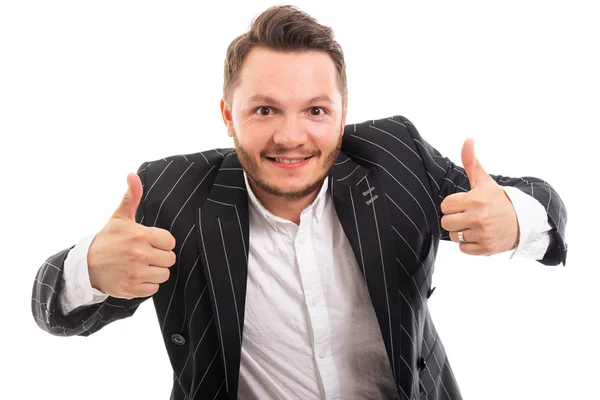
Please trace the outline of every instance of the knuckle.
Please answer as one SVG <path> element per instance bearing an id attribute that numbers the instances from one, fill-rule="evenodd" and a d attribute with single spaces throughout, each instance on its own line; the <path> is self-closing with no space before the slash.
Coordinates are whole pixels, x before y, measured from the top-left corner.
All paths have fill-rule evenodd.
<path id="1" fill-rule="evenodd" d="M 145 252 L 140 248 L 135 246 L 131 248 L 130 253 L 130 257 L 131 261 L 145 261 L 146 257 L 146 256 Z"/>
<path id="2" fill-rule="evenodd" d="M 475 206 L 480 207 L 485 206 L 485 200 L 484 196 L 480 193 L 474 193 L 474 195 L 471 199 L 472 204 Z"/>
<path id="3" fill-rule="evenodd" d="M 131 282 L 135 281 L 140 278 L 140 272 L 138 268 L 131 268 L 126 271 L 126 276 L 127 280 L 125 283 L 129 285 Z"/>
<path id="4" fill-rule="evenodd" d="M 483 213 L 477 213 L 472 217 L 471 224 L 479 228 L 484 228 L 486 224 L 486 222 L 485 217 Z"/>

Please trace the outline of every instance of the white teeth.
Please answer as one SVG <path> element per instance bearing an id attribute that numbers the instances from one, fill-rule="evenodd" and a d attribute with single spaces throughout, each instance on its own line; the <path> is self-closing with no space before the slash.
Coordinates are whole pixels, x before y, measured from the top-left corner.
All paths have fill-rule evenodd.
<path id="1" fill-rule="evenodd" d="M 305 160 L 304 158 L 302 159 L 295 159 L 291 160 L 289 159 L 275 158 L 275 161 L 281 163 L 290 164 L 294 164 Z"/>

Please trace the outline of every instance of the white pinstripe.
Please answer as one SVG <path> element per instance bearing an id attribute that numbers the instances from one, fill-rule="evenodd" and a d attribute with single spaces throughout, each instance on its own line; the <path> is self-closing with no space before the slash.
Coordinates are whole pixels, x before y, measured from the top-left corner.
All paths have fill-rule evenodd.
<path id="1" fill-rule="evenodd" d="M 120 305 L 112 304 L 107 301 L 107 302 L 103 303 L 107 306 L 115 308 L 126 308 L 122 305 Z"/>
<path id="2" fill-rule="evenodd" d="M 216 399 L 222 388 L 225 382 L 226 381 L 223 381 L 216 393 L 214 397 L 213 396 L 213 400 Z"/>
<path id="3" fill-rule="evenodd" d="M 464 191 L 464 192 L 468 192 L 468 190 L 457 185 L 450 179 L 447 177 L 443 178 L 453 184 L 454 188 L 458 188 Z"/>
<path id="4" fill-rule="evenodd" d="M 369 127 L 380 131 L 388 135 L 403 145 L 409 150 L 416 155 L 419 160 L 422 161 L 422 159 L 418 153 L 397 137 L 394 135 L 380 128 L 378 128 L 374 126 L 369 126 Z M 391 120 L 394 122 L 398 124 L 403 125 L 406 129 L 406 126 L 396 121 Z"/>
<path id="5" fill-rule="evenodd" d="M 171 165 L 173 161 L 170 161 L 165 167 L 154 182 L 153 183 L 148 191 L 144 197 L 144 200 L 145 202 L 149 194 L 155 185 L 159 180 L 162 175 L 163 175 L 167 168 Z"/>
<path id="6" fill-rule="evenodd" d="M 206 246 L 204 242 L 204 238 L 202 226 L 201 222 L 202 214 L 202 209 L 199 209 L 199 225 L 201 237 L 202 244 L 207 268 L 209 279 L 211 283 L 211 289 L 214 299 L 216 299 L 214 288 L 214 284 L 212 278 L 211 270 L 206 251 Z M 217 316 L 217 321 L 218 329 L 220 337 L 221 349 L 223 356 L 223 360 L 225 371 L 225 378 L 227 391 L 229 391 L 227 377 L 227 371 L 226 360 L 223 342 L 219 312 L 217 303 L 215 300 L 215 309 Z"/>
<path id="7" fill-rule="evenodd" d="M 409 301 L 404 297 L 404 295 L 400 289 L 399 292 L 411 310 L 415 324 L 420 325 L 420 324 L 417 320 L 414 310 L 411 305 Z M 432 353 L 427 344 L 426 340 L 422 341 L 426 348 L 428 353 L 435 355 L 436 354 Z M 435 340 L 437 341 L 437 335 L 433 335 L 433 332 L 430 327 L 428 323 L 427 326 L 428 326 L 431 336 L 436 338 Z M 432 381 L 435 383 L 433 376 L 426 363 L 426 368 L 432 378 Z M 414 342 L 411 337 L 411 341 L 415 347 L 415 352 L 416 350 L 416 346 L 415 342 Z M 406 330 L 402 327 L 409 337 L 410 339 L 410 336 Z M 404 268 L 397 258 L 396 259 L 400 265 Z M 422 299 L 420 299 L 420 295 L 418 296 L 421 301 L 422 303 Z M 419 292 L 417 286 L 417 291 Z M 414 374 L 413 376 L 413 381 L 414 379 Z M 451 398 L 449 395 L 447 397 Z M 413 281 L 414 283 L 414 279 L 413 277 Z M 425 316 L 424 319 L 425 321 Z M 439 367 L 439 362 L 438 365 Z M 440 371 L 441 373 L 441 368 Z"/>
<path id="8" fill-rule="evenodd" d="M 408 331 L 407 332 L 403 325 L 401 325 L 402 330 L 404 331 L 409 338 L 411 342 L 413 344 L 413 348 L 415 349 L 416 352 L 416 344 L 410 335 Z"/>
<path id="9" fill-rule="evenodd" d="M 180 176 L 172 187 L 167 194 L 163 199 L 156 214 L 156 217 L 153 226 L 156 226 L 156 223 L 160 214 L 160 212 L 166 200 L 172 192 L 188 170 L 193 166 L 194 162 L 192 162 Z"/>
<path id="10" fill-rule="evenodd" d="M 230 207 L 234 207 L 234 205 L 232 204 L 226 203 L 211 199 L 212 198 L 207 198 L 207 201 L 210 201 L 217 204 L 228 206 Z"/>
<path id="11" fill-rule="evenodd" d="M 46 261 L 45 260 L 44 264 L 48 265 L 54 268 L 58 271 L 61 272 L 61 269 L 50 263 Z"/>
<path id="12" fill-rule="evenodd" d="M 232 280 L 231 271 L 229 263 L 229 258 L 227 254 L 227 251 L 224 239 L 222 227 L 220 218 L 217 218 L 221 236 L 222 240 L 223 249 L 229 277 L 233 298 L 234 302 L 234 306 L 236 313 L 236 321 L 237 323 L 240 346 L 242 346 L 242 337 L 240 325 L 240 319 L 238 309 L 237 301 L 235 293 L 235 289 Z"/>
<path id="13" fill-rule="evenodd" d="M 211 317 L 205 328 L 205 329 L 201 337 L 196 346 L 193 355 L 194 360 L 195 356 L 198 349 L 205 335 L 213 321 L 214 317 Z M 180 383 L 181 382 L 181 378 L 187 366 L 189 360 L 192 355 L 192 353 L 188 353 L 188 355 L 180 373 L 177 379 Z M 199 298 L 194 308 L 194 312 L 199 302 Z M 191 318 L 190 320 L 190 331 L 191 329 Z"/>
<path id="14" fill-rule="evenodd" d="M 213 183 L 213 186 L 221 187 L 225 188 L 236 189 L 242 190 L 246 192 L 247 192 L 247 189 L 245 187 L 241 187 L 233 186 L 224 185 Z"/>
<path id="15" fill-rule="evenodd" d="M 557 230 L 560 230 L 560 224 L 562 219 L 561 218 L 563 208 L 561 205 L 559 212 L 558 220 L 557 225 Z"/>
<path id="16" fill-rule="evenodd" d="M 163 320 L 160 331 L 164 333 L 164 329 L 166 324 L 166 319 L 167 319 L 174 295 L 177 288 L 177 284 L 179 276 L 180 266 L 179 268 L 179 263 L 181 259 L 181 254 L 186 243 L 191 233 L 195 227 L 195 223 L 190 229 L 187 234 L 181 246 L 179 253 L 177 257 L 176 276 L 175 284 L 173 285 L 173 289 Z"/>
<path id="17" fill-rule="evenodd" d="M 189 273 L 184 286 L 184 291 L 183 298 L 187 300 L 187 288 L 189 281 L 189 279 L 192 275 L 193 271 L 195 268 L 199 260 L 200 256 L 201 255 L 198 255 Z M 184 317 L 181 328 L 181 331 L 183 328 L 186 320 L 187 314 L 187 301 L 184 301 L 184 309 L 183 313 Z M 207 285 L 205 285 L 205 286 L 201 294 L 200 293 L 200 298 L 201 298 Z"/>
<path id="18" fill-rule="evenodd" d="M 389 118 L 388 120 L 395 123 L 400 125 L 406 128 L 407 129 L 408 129 L 406 125 L 400 122 L 396 121 L 392 118 Z"/>
<path id="19" fill-rule="evenodd" d="M 206 174 L 201 180 L 188 197 L 182 206 L 173 219 L 173 220 L 169 229 L 169 231 L 172 231 L 173 226 L 179 215 L 190 199 L 196 191 L 215 167 L 214 165 L 213 165 Z"/>
<path id="20" fill-rule="evenodd" d="M 352 205 L 353 213 L 356 229 L 361 258 L 361 267 L 362 269 L 365 282 L 367 282 L 366 272 L 364 264 L 364 259 L 361 241 L 360 236 L 360 232 L 358 228 L 358 226 L 355 207 L 351 187 L 348 187 L 350 195 Z"/>
<path id="21" fill-rule="evenodd" d="M 348 178 L 353 175 L 356 170 L 358 170 L 360 166 L 357 166 L 350 174 L 344 177 L 337 180 L 339 182 Z"/>
<path id="22" fill-rule="evenodd" d="M 426 154 L 429 155 L 430 158 L 432 162 L 436 165 L 437 165 L 445 174 L 447 170 L 441 166 L 435 161 L 431 155 L 430 151 L 417 139 L 413 138 L 413 141 L 421 145 L 425 151 Z"/>
<path id="23" fill-rule="evenodd" d="M 431 174 L 429 171 L 426 171 L 429 176 L 430 177 L 432 181 L 435 185 L 438 191 L 440 190 L 440 188 L 435 179 Z"/>
<path id="24" fill-rule="evenodd" d="M 383 276 L 384 287 L 386 295 L 386 300 L 388 315 L 388 320 L 390 340 L 391 345 L 392 361 L 393 373 L 395 378 L 397 377 L 395 365 L 394 348 L 392 329 L 391 314 L 389 302 L 389 297 L 385 269 L 385 263 L 383 257 L 383 253 L 377 219 L 377 216 L 374 204 L 371 202 L 373 213 L 373 218 L 375 223 L 379 248 L 380 255 L 381 265 Z M 370 190 L 371 186 L 368 179 L 368 178 L 366 180 L 367 186 Z M 373 197 L 372 192 L 370 194 L 372 199 Z M 358 231 L 358 225 L 357 228 Z"/>
<path id="25" fill-rule="evenodd" d="M 238 212 L 237 205 L 234 205 L 235 210 L 238 221 L 238 223 L 240 231 L 240 236 L 242 240 L 242 243 L 244 248 L 244 252 L 246 263 L 248 263 L 248 249 L 246 246 L 243 230 L 242 229 L 240 217 Z"/>
<path id="26" fill-rule="evenodd" d="M 209 161 L 208 160 L 204 154 L 204 152 L 199 153 L 203 156 L 206 162 L 206 163 L 210 165 Z"/>
<path id="27" fill-rule="evenodd" d="M 37 283 L 41 284 L 40 285 L 46 286 L 53 292 L 51 293 L 57 294 L 57 293 L 51 285 L 44 283 L 38 278 L 36 278 Z"/>
<path id="28" fill-rule="evenodd" d="M 386 192 L 386 197 L 401 211 L 412 224 L 415 228 L 421 239 L 422 241 L 423 239 L 422 235 L 420 231 L 420 230 L 415 223 L 402 209 Z"/>
<path id="29" fill-rule="evenodd" d="M 420 261 L 418 256 L 416 252 L 414 250 L 409 244 L 406 240 L 396 229 L 392 224 L 391 226 L 392 228 L 396 233 L 406 244 L 414 255 L 418 262 L 419 261 Z"/>
<path id="30" fill-rule="evenodd" d="M 191 398 L 194 399 L 196 394 L 196 393 L 200 387 L 208 371 L 212 365 L 218 353 L 218 350 L 217 350 L 214 355 L 201 380 L 196 389 L 193 393 Z M 227 375 L 225 372 L 225 379 L 226 389 L 227 387 Z M 193 388 L 193 383 L 191 388 L 192 390 Z M 224 356 L 223 359 L 225 358 Z"/>

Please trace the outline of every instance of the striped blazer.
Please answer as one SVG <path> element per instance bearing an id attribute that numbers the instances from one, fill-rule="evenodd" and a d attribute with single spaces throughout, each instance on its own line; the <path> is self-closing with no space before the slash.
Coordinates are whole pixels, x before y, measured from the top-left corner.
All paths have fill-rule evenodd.
<path id="1" fill-rule="evenodd" d="M 427 303 L 435 288 L 430 284 L 440 239 L 449 240 L 449 234 L 441 226 L 440 202 L 450 194 L 471 189 L 465 170 L 444 157 L 422 138 L 412 123 L 401 115 L 345 126 L 341 153 L 327 178 L 336 211 L 364 276 L 384 341 L 400 399 L 457 400 L 462 398 L 443 345 L 430 316 Z M 144 186 L 143 197 L 136 214 L 136 222 L 166 229 L 176 238 L 177 260 L 168 279 L 152 297 L 173 372 L 171 399 L 236 399 L 237 393 L 244 317 L 249 235 L 248 202 L 243 173 L 234 149 L 217 149 L 193 154 L 183 154 L 143 163 L 137 171 Z M 110 297 L 102 303 L 78 309 L 65 317 L 57 303 L 67 248 L 49 257 L 38 270 L 33 287 L 32 313 L 40 328 L 54 335 L 89 335 L 114 321 L 132 316 L 145 298 L 127 300 Z M 564 236 L 567 213 L 560 197 L 547 182 L 533 177 L 513 178 L 492 174 L 497 183 L 516 187 L 539 201 L 546 209 L 552 230 L 550 245 L 541 263 L 545 265 L 565 264 L 567 249 Z"/>

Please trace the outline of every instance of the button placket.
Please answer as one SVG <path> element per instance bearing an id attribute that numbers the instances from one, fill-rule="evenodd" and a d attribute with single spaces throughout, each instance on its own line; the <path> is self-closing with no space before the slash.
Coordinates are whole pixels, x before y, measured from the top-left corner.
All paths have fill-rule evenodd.
<path id="1" fill-rule="evenodd" d="M 318 265 L 318 256 L 311 244 L 312 239 L 310 228 L 301 223 L 295 243 L 296 256 L 299 270 L 311 327 L 313 332 L 313 341 L 312 345 L 320 379 L 323 385 L 328 398 L 339 392 L 339 378 L 332 359 L 330 349 L 331 343 L 329 315 L 326 308 L 323 304 L 323 290 L 320 271 Z"/>

